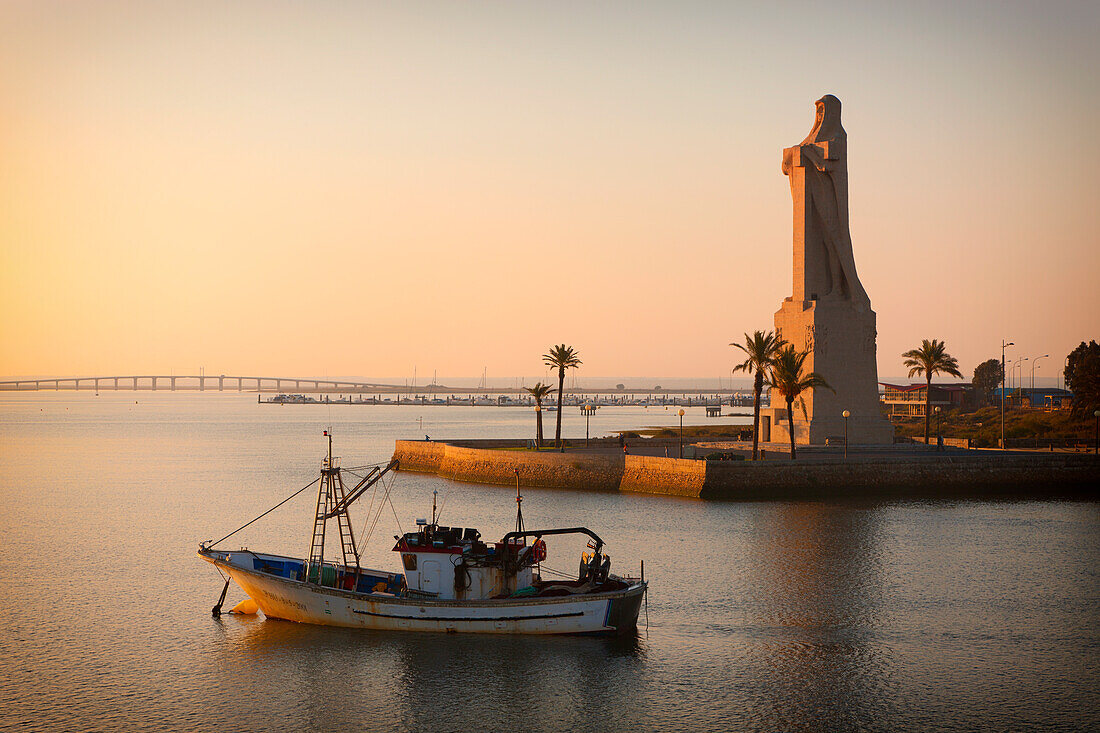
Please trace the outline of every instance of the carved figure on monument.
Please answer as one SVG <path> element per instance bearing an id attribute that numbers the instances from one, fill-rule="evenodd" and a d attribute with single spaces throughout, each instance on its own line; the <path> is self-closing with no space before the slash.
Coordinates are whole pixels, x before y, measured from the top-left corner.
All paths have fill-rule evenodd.
<path id="1" fill-rule="evenodd" d="M 798 145 L 783 150 L 782 171 L 788 177 L 793 203 L 793 289 L 774 316 L 775 331 L 793 344 L 806 347 L 805 370 L 819 373 L 832 386 L 832 391 L 812 390 L 801 395 L 801 414 L 792 415 L 796 443 L 822 444 L 847 434 L 855 444 L 891 444 L 893 439 L 893 428 L 880 412 L 876 358 L 876 317 L 865 289 L 857 276 L 849 226 L 847 154 L 847 136 L 840 119 L 841 103 L 834 95 L 826 95 L 817 101 L 815 120 L 809 135 Z M 787 437 L 786 411 L 772 392 L 771 439 L 784 441 Z"/>
<path id="2" fill-rule="evenodd" d="M 850 301 L 860 306 L 869 307 L 869 299 L 857 276 L 849 226 L 847 154 L 847 135 L 841 123 L 841 101 L 833 95 L 826 95 L 817 101 L 815 122 L 809 134 L 799 145 L 784 149 L 782 171 L 788 176 L 795 208 L 795 228 L 802 231 L 804 245 L 802 283 L 796 282 L 794 298 L 806 300 L 834 297 Z"/>

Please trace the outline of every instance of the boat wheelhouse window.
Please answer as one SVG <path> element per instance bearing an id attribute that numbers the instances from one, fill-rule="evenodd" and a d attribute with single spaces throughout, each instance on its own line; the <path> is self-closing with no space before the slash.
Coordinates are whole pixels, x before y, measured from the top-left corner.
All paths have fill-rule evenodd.
<path id="1" fill-rule="evenodd" d="M 417 568 L 417 556 L 413 554 L 403 554 L 402 557 L 404 568 L 408 571 L 415 571 Z"/>

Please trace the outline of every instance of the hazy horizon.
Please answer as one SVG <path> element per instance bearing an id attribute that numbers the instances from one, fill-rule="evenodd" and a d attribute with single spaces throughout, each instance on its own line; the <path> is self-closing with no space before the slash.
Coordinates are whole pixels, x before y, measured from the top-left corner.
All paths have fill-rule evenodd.
<path id="1" fill-rule="evenodd" d="M 1093 127 L 1100 111 L 1100 5 L 1085 2 L 903 5 L 860 3 L 742 6 L 721 3 L 455 4 L 8 2 L 0 6 L 0 137 L 0 375 L 168 373 L 182 364 L 216 364 L 219 372 L 412 374 L 414 367 L 456 374 L 543 374 L 540 356 L 554 343 L 576 346 L 586 373 L 728 374 L 741 333 L 772 328 L 772 315 L 791 292 L 791 200 L 780 152 L 807 135 L 816 98 L 830 92 L 842 99 L 848 136 L 852 236 L 858 272 L 878 316 L 879 379 L 903 373 L 900 354 L 926 338 L 943 338 L 966 376 L 1010 339 L 1009 359 L 1047 354 L 1035 378 L 1052 385 L 1069 350 L 1100 334 L 1096 281 L 1100 268 L 1092 171 L 1100 150 Z"/>
<path id="2" fill-rule="evenodd" d="M 679 388 L 690 389 L 730 389 L 731 377 L 679 376 L 584 376 L 570 374 L 566 379 L 566 387 L 576 386 L 587 389 L 607 389 L 614 392 L 618 383 L 624 384 L 624 391 L 653 389 L 659 385 L 664 391 L 674 391 Z M 466 388 L 479 386 L 481 376 L 438 376 L 436 381 L 420 376 L 414 382 L 411 377 L 399 376 L 380 377 L 357 374 L 324 374 L 310 373 L 282 374 L 249 372 L 239 376 L 279 377 L 283 379 L 322 380 L 344 380 L 397 386 L 406 385 L 411 389 L 444 388 Z M 557 379 L 554 375 L 502 376 L 493 378 L 491 374 L 486 380 L 486 386 L 492 388 L 515 388 L 532 385 L 539 381 L 550 384 L 556 389 Z M 11 379 L 39 379 L 59 377 L 73 377 L 116 376 L 88 374 L 49 375 L 24 374 L 20 375 L 0 375 L 0 381 Z M 909 378 L 903 374 L 879 376 L 880 382 L 900 384 L 925 383 L 922 377 Z M 1061 377 L 1041 377 L 1036 373 L 1035 388 L 1061 387 Z M 732 379 L 733 390 L 751 390 L 754 381 L 751 377 L 737 376 Z M 947 383 L 970 382 L 970 374 L 966 372 L 961 380 L 945 375 L 936 375 L 932 383 Z M 177 371 L 170 374 L 197 376 L 199 371 Z M 1023 375 L 1023 386 L 1031 386 L 1030 371 Z M 217 377 L 220 372 L 208 370 L 204 373 L 208 379 Z M 223 391 L 236 393 L 237 389 L 235 383 Z M 114 388 L 107 385 L 101 391 L 112 392 Z M 0 392 L 0 394 L 26 394 L 23 392 Z M 168 391 L 162 382 L 158 391 Z M 43 392 L 53 392 L 52 388 L 43 388 Z M 208 387 L 206 392 L 217 393 Z M 245 392 L 256 391 L 246 387 Z M 144 384 L 143 391 L 147 391 L 148 385 Z M 1007 383 L 1013 384 L 1010 376 Z"/>

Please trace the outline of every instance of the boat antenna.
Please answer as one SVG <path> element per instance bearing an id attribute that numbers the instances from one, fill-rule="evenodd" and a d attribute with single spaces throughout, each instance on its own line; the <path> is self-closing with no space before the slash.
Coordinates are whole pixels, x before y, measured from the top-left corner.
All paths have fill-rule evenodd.
<path id="1" fill-rule="evenodd" d="M 522 502 L 523 498 L 520 492 L 520 483 L 517 467 L 514 471 L 516 478 L 516 495 L 517 509 L 516 532 L 524 532 L 524 525 L 522 515 Z"/>

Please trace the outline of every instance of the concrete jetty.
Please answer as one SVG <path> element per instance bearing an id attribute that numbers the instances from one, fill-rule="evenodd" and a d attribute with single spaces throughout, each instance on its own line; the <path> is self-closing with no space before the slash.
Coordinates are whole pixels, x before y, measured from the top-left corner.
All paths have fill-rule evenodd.
<path id="1" fill-rule="evenodd" d="M 818 457 L 788 461 L 709 461 L 611 453 L 562 453 L 521 450 L 526 441 L 486 440 L 482 441 L 396 441 L 394 455 L 403 470 L 431 473 L 451 479 L 475 483 L 510 485 L 518 478 L 525 487 L 632 492 L 710 499 L 749 501 L 862 498 L 903 499 L 1010 498 L 1100 499 L 1100 458 L 1082 454 L 1005 454 L 989 452 L 942 455 L 869 455 L 853 459 Z"/>

